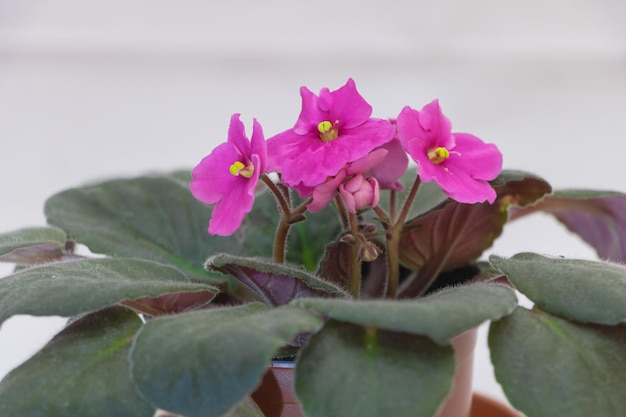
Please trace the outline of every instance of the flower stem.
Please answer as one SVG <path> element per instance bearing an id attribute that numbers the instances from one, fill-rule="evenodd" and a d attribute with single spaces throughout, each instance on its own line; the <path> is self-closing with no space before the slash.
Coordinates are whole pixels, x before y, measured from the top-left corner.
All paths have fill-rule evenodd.
<path id="1" fill-rule="evenodd" d="M 373 208 L 374 212 L 377 214 L 379 222 L 384 225 L 388 228 L 390 225 L 392 221 L 392 219 L 391 215 L 386 212 L 382 207 L 378 206 L 374 207 Z"/>
<path id="2" fill-rule="evenodd" d="M 399 282 L 399 249 L 400 237 L 411 206 L 414 200 L 421 183 L 419 176 L 417 176 L 402 207 L 401 211 L 396 219 L 394 219 L 392 224 L 387 231 L 386 251 L 387 261 L 387 283 L 386 296 L 389 298 L 397 298 Z"/>
<path id="3" fill-rule="evenodd" d="M 404 203 L 400 213 L 398 217 L 395 221 L 394 228 L 401 230 L 404 223 L 418 191 L 421 184 L 421 180 L 419 176 L 417 176 L 414 181 L 407 197 Z"/>
<path id="4" fill-rule="evenodd" d="M 273 259 L 275 263 L 281 264 L 285 262 L 286 250 L 286 244 L 288 235 L 291 225 L 285 220 L 284 216 L 281 216 L 281 220 L 276 231 L 274 240 L 273 253 Z"/>
<path id="5" fill-rule="evenodd" d="M 355 213 L 350 213 L 347 209 L 343 200 L 340 194 L 336 195 L 335 200 L 340 217 L 341 217 L 344 229 L 349 229 L 353 239 L 348 243 L 350 248 L 350 255 L 348 269 L 348 275 L 347 279 L 348 283 L 348 289 L 353 298 L 356 299 L 360 296 L 361 282 L 361 252 L 363 245 L 362 241 L 359 237 L 360 232 L 358 226 L 357 217 Z"/>
<path id="6" fill-rule="evenodd" d="M 349 291 L 353 298 L 357 299 L 360 295 L 361 283 L 361 251 L 363 245 L 361 239 L 357 238 L 351 245 L 351 250 L 349 272 L 348 282 L 349 284 Z M 348 213 L 352 234 L 356 237 L 359 232 L 355 213 Z"/>
<path id="7" fill-rule="evenodd" d="M 396 208 L 397 194 L 395 190 L 390 190 L 389 197 L 389 217 L 393 223 L 396 216 Z"/>
<path id="8" fill-rule="evenodd" d="M 274 238 L 273 255 L 273 261 L 280 264 L 285 263 L 287 238 L 292 225 L 304 219 L 303 213 L 306 211 L 307 205 L 311 202 L 311 198 L 306 200 L 293 210 L 289 190 L 281 184 L 276 184 L 265 174 L 261 176 L 262 181 L 266 184 L 277 200 L 280 210 L 281 218 Z"/>
<path id="9" fill-rule="evenodd" d="M 266 185 L 274 195 L 279 205 L 282 214 L 291 212 L 291 205 L 288 199 L 288 194 L 286 195 L 265 173 L 259 177 Z"/>
<path id="10" fill-rule="evenodd" d="M 386 289 L 386 294 L 387 298 L 396 298 L 399 284 L 399 233 L 394 232 L 395 227 L 387 234 L 386 251 L 387 272 Z"/>

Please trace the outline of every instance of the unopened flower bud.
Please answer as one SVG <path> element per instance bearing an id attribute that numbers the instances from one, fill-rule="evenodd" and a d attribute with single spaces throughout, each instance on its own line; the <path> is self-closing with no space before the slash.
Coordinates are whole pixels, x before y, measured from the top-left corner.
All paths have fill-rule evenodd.
<path id="1" fill-rule="evenodd" d="M 339 239 L 341 242 L 346 243 L 351 245 L 356 243 L 357 242 L 357 238 L 353 235 L 349 233 L 346 233 Z"/>
<path id="2" fill-rule="evenodd" d="M 339 186 L 339 190 L 345 202 L 347 209 L 354 214 L 358 210 L 368 207 L 374 207 L 378 205 L 379 197 L 379 186 L 377 181 L 374 177 L 366 179 L 361 175 L 357 175 Z"/>
<path id="3" fill-rule="evenodd" d="M 378 230 L 376 226 L 372 224 L 366 224 L 362 229 L 362 233 L 365 235 L 370 235 L 374 234 L 378 232 Z"/>
<path id="4" fill-rule="evenodd" d="M 361 249 L 361 259 L 366 262 L 371 262 L 378 258 L 381 252 L 380 248 L 374 243 L 369 241 L 365 241 Z"/>

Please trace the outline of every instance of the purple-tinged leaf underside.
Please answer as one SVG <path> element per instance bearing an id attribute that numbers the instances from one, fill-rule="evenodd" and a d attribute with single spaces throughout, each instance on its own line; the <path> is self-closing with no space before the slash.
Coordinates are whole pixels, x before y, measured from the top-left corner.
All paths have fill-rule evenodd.
<path id="1" fill-rule="evenodd" d="M 416 272 L 409 280 L 405 281 L 400 289 L 400 297 L 411 298 L 423 294 L 438 276 L 440 272 L 467 265 L 475 261 L 494 241 L 502 232 L 503 227 L 508 218 L 507 209 L 511 206 L 527 206 L 551 192 L 551 186 L 546 181 L 526 173 L 514 172 L 505 172 L 492 183 L 497 193 L 497 200 L 493 203 L 466 204 L 448 200 L 426 213 L 408 221 L 400 241 L 400 260 L 402 264 Z"/>
<path id="2" fill-rule="evenodd" d="M 521 208 L 514 208 L 511 213 L 511 218 L 515 219 L 536 212 L 545 212 L 552 215 L 572 232 L 578 235 L 595 249 L 600 258 L 618 262 L 626 262 L 626 194 L 585 190 L 569 190 L 558 192 L 545 198 L 533 206 Z"/>
<path id="3" fill-rule="evenodd" d="M 348 297 L 347 293 L 338 287 L 298 268 L 277 264 L 270 261 L 254 258 L 246 258 L 233 256 L 226 254 L 219 254 L 209 258 L 206 262 L 205 266 L 207 270 L 221 272 L 232 276 L 253 291 L 261 301 L 271 306 L 277 306 L 287 304 L 296 298 L 311 297 Z"/>

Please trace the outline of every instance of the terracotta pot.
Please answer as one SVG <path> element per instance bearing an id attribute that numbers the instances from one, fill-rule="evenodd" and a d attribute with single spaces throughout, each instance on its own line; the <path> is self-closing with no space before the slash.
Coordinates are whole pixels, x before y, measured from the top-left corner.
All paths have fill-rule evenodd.
<path id="1" fill-rule="evenodd" d="M 468 417 L 472 401 L 472 381 L 474 357 L 477 335 L 477 329 L 471 329 L 454 338 L 451 343 L 455 351 L 456 365 L 456 372 L 453 387 L 442 407 L 436 415 L 436 417 Z"/>
<path id="2" fill-rule="evenodd" d="M 453 388 L 445 403 L 435 417 L 522 417 L 517 413 L 503 405 L 482 395 L 471 393 L 471 383 L 473 367 L 473 354 L 476 342 L 477 330 L 473 329 L 462 334 L 453 340 L 452 344 L 455 350 L 457 363 L 457 371 Z M 294 379 L 294 373 L 293 362 L 280 362 L 276 361 L 271 366 L 258 389 L 251 395 L 267 417 L 305 417 L 300 407 L 293 389 Z"/>
<path id="3" fill-rule="evenodd" d="M 475 393 L 473 396 L 470 417 L 523 417 L 523 415 L 502 403 L 483 395 Z"/>
<path id="4" fill-rule="evenodd" d="M 253 392 L 252 398 L 267 417 L 305 417 L 296 397 L 294 390 L 294 382 L 295 376 L 293 362 L 288 362 L 274 361 L 264 376 L 260 386 Z"/>

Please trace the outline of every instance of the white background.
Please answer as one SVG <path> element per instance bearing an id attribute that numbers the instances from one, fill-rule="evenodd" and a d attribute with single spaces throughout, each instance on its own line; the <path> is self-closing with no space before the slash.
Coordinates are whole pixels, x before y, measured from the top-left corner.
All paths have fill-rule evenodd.
<path id="1" fill-rule="evenodd" d="M 74 1 L 68 0 L 0 0 L 0 233 L 46 223 L 41 209 L 46 198 L 55 192 L 93 180 L 191 167 L 225 138 L 230 114 L 240 112 L 247 123 L 256 116 L 269 136 L 293 125 L 300 110 L 299 86 L 336 89 L 353 76 L 362 95 L 373 105 L 376 117 L 395 117 L 404 105 L 419 107 L 438 97 L 455 130 L 471 132 L 499 146 L 505 157 L 505 168 L 520 168 L 543 176 L 557 188 L 592 187 L 625 191 L 626 111 L 626 6 L 623 0 L 426 1 L 422 0 L 274 1 L 233 0 L 228 2 L 143 0 Z M 590 258 L 594 252 L 548 218 L 535 216 L 508 226 L 494 251 L 507 256 L 523 250 Z M 15 317 L 7 321 L 0 330 L 0 377 L 40 348 L 62 325 L 62 319 Z M 483 325 L 477 353 L 475 389 L 503 399 L 490 367 Z M 11 270 L 0 265 L 0 274 Z"/>

